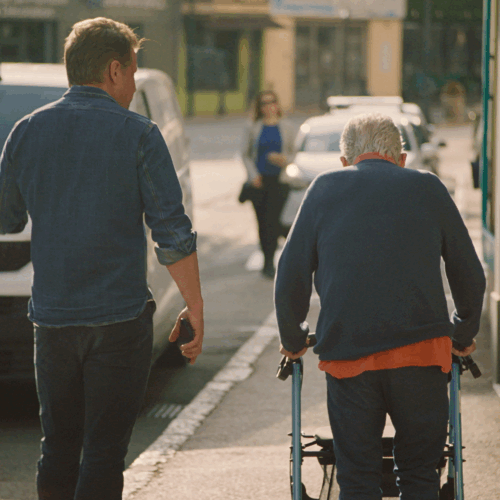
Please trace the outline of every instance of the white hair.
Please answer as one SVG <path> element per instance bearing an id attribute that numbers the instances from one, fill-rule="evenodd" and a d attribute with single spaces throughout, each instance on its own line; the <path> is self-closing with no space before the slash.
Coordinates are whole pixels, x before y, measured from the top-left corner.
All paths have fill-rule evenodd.
<path id="1" fill-rule="evenodd" d="M 357 157 L 362 154 L 370 152 L 377 152 L 382 155 L 386 155 L 391 157 L 398 163 L 402 152 L 402 141 L 400 132 L 392 119 L 388 116 L 378 113 L 365 114 L 357 115 L 350 119 L 345 126 L 341 137 L 340 144 L 341 154 L 347 159 L 348 163 L 352 165 Z"/>

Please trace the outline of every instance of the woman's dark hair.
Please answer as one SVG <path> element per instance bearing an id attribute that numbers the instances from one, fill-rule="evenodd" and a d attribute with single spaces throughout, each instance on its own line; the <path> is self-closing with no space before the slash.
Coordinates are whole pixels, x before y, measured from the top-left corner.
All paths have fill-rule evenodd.
<path id="1" fill-rule="evenodd" d="M 262 97 L 266 95 L 270 95 L 273 96 L 278 107 L 278 116 L 281 118 L 283 114 L 278 98 L 276 94 L 273 90 L 265 90 L 258 93 L 255 99 L 254 103 L 253 120 L 256 121 L 262 119 L 263 117 L 262 109 L 261 105 Z"/>

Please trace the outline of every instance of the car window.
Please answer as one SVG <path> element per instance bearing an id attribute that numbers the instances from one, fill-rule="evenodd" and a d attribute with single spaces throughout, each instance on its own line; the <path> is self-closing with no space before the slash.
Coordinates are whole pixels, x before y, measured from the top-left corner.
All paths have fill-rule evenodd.
<path id="1" fill-rule="evenodd" d="M 0 151 L 10 132 L 17 121 L 38 108 L 60 99 L 67 90 L 67 88 L 26 86 L 10 86 L 0 85 Z"/>
<path id="2" fill-rule="evenodd" d="M 169 100 L 169 109 L 172 113 L 172 117 L 175 117 L 182 118 L 182 112 L 179 105 L 175 91 L 174 86 L 169 82 L 166 86 L 165 88 L 167 89 Z"/>
<path id="3" fill-rule="evenodd" d="M 306 134 L 303 140 L 302 145 L 299 150 L 300 151 L 313 153 L 332 152 L 340 152 L 340 140 L 341 134 L 340 132 L 318 133 L 312 133 Z"/>
<path id="4" fill-rule="evenodd" d="M 156 81 L 149 81 L 145 87 L 152 116 L 152 120 L 156 122 L 161 129 L 171 120 L 175 117 L 175 113 L 172 107 L 170 94 L 166 86 Z"/>
<path id="5" fill-rule="evenodd" d="M 136 112 L 152 120 L 152 117 L 150 107 L 147 98 L 146 94 L 142 89 L 136 93 L 134 97 L 134 101 L 133 105 L 132 105 Z"/>
<path id="6" fill-rule="evenodd" d="M 427 132 L 424 127 L 416 125 L 412 123 L 412 128 L 416 138 L 419 147 L 424 143 L 430 142 L 430 138 L 428 133 Z"/>

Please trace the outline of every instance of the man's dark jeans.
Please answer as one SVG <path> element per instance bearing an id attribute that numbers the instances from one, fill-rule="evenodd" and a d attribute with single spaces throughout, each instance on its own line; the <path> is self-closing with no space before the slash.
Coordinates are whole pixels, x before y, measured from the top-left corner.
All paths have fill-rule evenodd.
<path id="1" fill-rule="evenodd" d="M 395 471 L 402 500 L 438 500 L 439 481 L 436 466 L 443 452 L 447 434 L 448 408 L 447 375 L 437 366 L 426 367 L 406 367 L 388 370 L 368 371 L 352 378 L 336 379 L 327 373 L 328 409 L 334 439 L 337 462 L 337 478 L 341 491 L 340 500 L 382 500 L 380 487 L 382 476 L 382 435 L 388 413 L 396 430 L 394 442 Z"/>
<path id="2" fill-rule="evenodd" d="M 43 434 L 41 458 L 38 463 L 37 485 L 39 500 L 118 500 L 122 499 L 124 461 L 134 424 L 141 407 L 150 369 L 153 334 L 152 317 L 154 310 L 154 302 L 149 302 L 139 319 L 97 327 L 76 327 L 50 328 L 35 326 L 35 368 Z"/>

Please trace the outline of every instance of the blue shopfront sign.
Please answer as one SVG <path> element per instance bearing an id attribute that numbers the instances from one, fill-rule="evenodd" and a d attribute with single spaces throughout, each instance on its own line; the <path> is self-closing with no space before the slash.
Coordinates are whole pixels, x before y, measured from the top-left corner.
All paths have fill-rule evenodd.
<path id="1" fill-rule="evenodd" d="M 406 14 L 406 0 L 359 0 L 355 1 L 349 0 L 270 0 L 270 10 L 273 15 L 285 15 L 301 17 L 315 17 L 338 18 L 342 19 L 349 18 L 359 19 L 382 18 L 404 18 Z"/>

